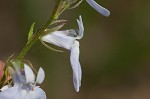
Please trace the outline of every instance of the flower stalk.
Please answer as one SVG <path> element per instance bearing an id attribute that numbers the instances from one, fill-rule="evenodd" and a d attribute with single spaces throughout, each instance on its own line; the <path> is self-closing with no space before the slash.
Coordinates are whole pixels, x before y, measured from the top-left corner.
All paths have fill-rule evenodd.
<path id="1" fill-rule="evenodd" d="M 46 29 L 48 29 L 46 28 L 56 20 L 59 18 L 59 14 L 58 10 L 61 3 L 61 0 L 56 0 L 55 8 L 54 9 L 51 16 L 44 26 L 39 30 L 37 31 L 36 35 L 34 35 L 30 42 L 27 43 L 20 53 L 17 58 L 17 60 L 21 60 L 26 54 L 30 49 L 36 42 L 37 41 L 38 41 L 40 36 L 43 35 L 43 34 L 45 30 Z"/>

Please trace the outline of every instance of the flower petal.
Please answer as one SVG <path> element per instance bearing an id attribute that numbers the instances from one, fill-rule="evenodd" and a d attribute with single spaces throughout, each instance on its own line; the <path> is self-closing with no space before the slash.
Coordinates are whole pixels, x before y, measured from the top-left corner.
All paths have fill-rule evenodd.
<path id="1" fill-rule="evenodd" d="M 34 90 L 35 94 L 35 98 L 33 99 L 46 99 L 46 94 L 41 88 L 37 87 L 35 87 Z"/>
<path id="2" fill-rule="evenodd" d="M 69 37 L 75 37 L 73 38 L 78 37 L 77 31 L 76 31 L 72 29 L 68 29 L 70 30 L 65 30 L 67 31 L 65 35 Z"/>
<path id="3" fill-rule="evenodd" d="M 37 75 L 36 82 L 36 83 L 41 84 L 43 81 L 45 77 L 45 73 L 43 69 L 40 67 L 40 68 Z"/>
<path id="4" fill-rule="evenodd" d="M 26 76 L 22 75 L 21 68 L 20 70 L 19 66 L 15 65 L 17 66 L 14 66 L 15 69 L 16 81 L 18 81 L 19 84 L 24 83 L 26 83 L 25 77 Z M 15 82 L 14 81 L 14 83 L 15 83 Z"/>
<path id="5" fill-rule="evenodd" d="M 78 26 L 79 28 L 78 35 L 77 39 L 81 39 L 83 37 L 84 29 L 84 28 L 81 15 L 79 16 L 79 20 L 77 19 Z"/>
<path id="6" fill-rule="evenodd" d="M 40 88 L 39 87 L 35 87 L 33 91 L 29 91 L 25 96 L 24 99 L 46 99 L 46 95 L 44 91 Z"/>
<path id="7" fill-rule="evenodd" d="M 81 68 L 79 60 L 79 42 L 77 41 L 76 40 L 73 46 L 72 45 L 71 52 L 70 59 L 73 71 L 73 81 L 75 89 L 78 93 L 79 90 L 80 85 L 81 87 L 81 83 L 82 73 Z"/>
<path id="8" fill-rule="evenodd" d="M 15 71 L 12 67 L 8 67 L 9 70 L 12 78 L 13 80 L 14 86 L 19 86 L 23 81 L 24 83 L 24 79 L 23 79 L 21 74 L 20 73 L 19 69 L 15 68 Z M 16 71 L 16 69 L 17 69 L 17 70 Z"/>
<path id="9" fill-rule="evenodd" d="M 100 5 L 93 0 L 86 0 L 88 4 L 92 7 L 98 12 L 105 16 L 109 16 L 110 15 L 110 11 Z"/>
<path id="10" fill-rule="evenodd" d="M 42 37 L 42 40 L 49 43 L 53 44 L 60 47 L 65 48 L 69 50 L 70 50 L 71 47 L 75 39 L 74 37 L 65 36 L 67 35 L 67 31 L 69 30 L 64 30 L 66 31 L 56 31 L 52 33 L 46 35 Z"/>
<path id="11" fill-rule="evenodd" d="M 26 64 L 24 64 L 24 68 L 26 80 L 26 83 L 30 83 L 28 82 L 34 83 L 35 81 L 35 76 L 31 68 Z"/>
<path id="12" fill-rule="evenodd" d="M 6 85 L 4 86 L 0 89 L 0 91 L 3 91 L 9 88 L 11 86 L 8 85 Z"/>
<path id="13" fill-rule="evenodd" d="M 12 87 L 10 88 L 9 88 L 1 92 L 0 93 L 0 99 L 19 99 L 21 98 L 17 98 L 19 94 L 18 93 L 18 87 Z"/>
<path id="14" fill-rule="evenodd" d="M 18 89 L 18 87 L 13 87 L 9 88 L 1 92 L 0 93 L 0 99 L 46 99 L 46 95 L 44 91 L 40 88 L 39 87 L 35 87 L 34 90 L 28 91 L 22 89 Z"/>

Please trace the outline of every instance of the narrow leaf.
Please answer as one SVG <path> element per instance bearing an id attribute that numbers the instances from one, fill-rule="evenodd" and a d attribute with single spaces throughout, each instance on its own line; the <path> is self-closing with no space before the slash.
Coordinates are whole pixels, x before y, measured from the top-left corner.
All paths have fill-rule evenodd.
<path id="1" fill-rule="evenodd" d="M 42 42 L 44 41 L 40 39 L 40 40 L 42 44 L 43 45 L 47 48 L 54 51 L 59 52 L 63 52 L 63 51 L 55 49 L 51 47 L 47 44 L 44 42 Z"/>
<path id="2" fill-rule="evenodd" d="M 69 9 L 73 9 L 79 6 L 83 1 L 84 0 L 81 0 L 74 5 L 75 6 L 69 7 Z"/>
<path id="3" fill-rule="evenodd" d="M 66 20 L 55 20 L 57 21 L 53 21 L 50 25 L 52 25 L 58 23 L 66 23 L 68 21 Z"/>
<path id="4" fill-rule="evenodd" d="M 33 34 L 33 30 L 35 25 L 35 21 L 34 24 L 33 22 L 30 28 L 28 35 L 28 43 L 31 39 Z"/>
<path id="5" fill-rule="evenodd" d="M 44 36 L 58 30 L 62 28 L 65 24 L 66 23 L 63 23 L 53 28 L 45 30 L 45 31 L 42 36 Z"/>

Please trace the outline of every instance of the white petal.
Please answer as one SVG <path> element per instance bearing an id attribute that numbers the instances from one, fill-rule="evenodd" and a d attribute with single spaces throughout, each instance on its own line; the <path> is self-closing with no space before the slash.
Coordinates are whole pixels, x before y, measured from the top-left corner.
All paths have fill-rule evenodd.
<path id="1" fill-rule="evenodd" d="M 46 99 L 46 95 L 44 91 L 40 88 L 39 87 L 35 87 L 33 90 L 28 92 L 24 98 L 25 99 Z"/>
<path id="2" fill-rule="evenodd" d="M 25 98 L 27 95 L 27 90 L 22 89 L 22 90 L 19 91 L 21 96 L 21 99 L 25 99 Z"/>
<path id="3" fill-rule="evenodd" d="M 0 90 L 3 91 L 9 88 L 11 86 L 7 85 L 4 85 L 6 86 L 3 86 Z"/>
<path id="4" fill-rule="evenodd" d="M 19 99 L 21 98 L 17 98 L 19 94 L 18 89 L 18 87 L 12 87 L 10 88 L 9 88 L 1 92 L 0 93 L 0 99 Z"/>
<path id="5" fill-rule="evenodd" d="M 15 82 L 13 79 L 13 83 L 18 86 L 19 85 L 22 83 L 26 83 L 26 81 L 24 75 L 22 75 L 21 70 L 18 66 L 14 66 L 15 70 L 14 72 L 16 77 Z"/>
<path id="6" fill-rule="evenodd" d="M 44 41 L 55 45 L 66 49 L 70 50 L 71 47 L 74 42 L 75 38 L 73 37 L 66 36 L 67 34 L 67 30 L 63 31 L 56 31 L 47 35 L 43 36 L 42 39 Z"/>
<path id="7" fill-rule="evenodd" d="M 26 80 L 26 83 L 30 83 L 28 82 L 34 83 L 35 79 L 35 76 L 31 68 L 26 64 L 24 64 L 24 68 Z"/>
<path id="8" fill-rule="evenodd" d="M 46 94 L 41 88 L 37 87 L 35 87 L 34 90 L 35 94 L 35 98 L 33 99 L 46 99 Z"/>
<path id="9" fill-rule="evenodd" d="M 110 11 L 105 8 L 101 6 L 93 0 L 86 0 L 91 7 L 92 7 L 98 12 L 105 16 L 109 16 L 110 15 Z"/>
<path id="10" fill-rule="evenodd" d="M 72 45 L 71 52 L 70 59 L 73 71 L 73 81 L 75 89 L 78 93 L 79 90 L 80 85 L 81 87 L 81 83 L 82 73 L 81 68 L 79 60 L 79 42 L 77 41 L 76 40 L 73 47 Z"/>
<path id="11" fill-rule="evenodd" d="M 36 83 L 37 83 L 41 84 L 43 81 L 45 77 L 45 73 L 43 69 L 40 67 L 40 68 L 37 75 Z"/>
<path id="12" fill-rule="evenodd" d="M 82 23 L 82 18 L 83 17 L 79 16 L 79 21 L 77 18 L 77 21 L 79 29 L 79 33 L 77 39 L 81 39 L 83 36 L 84 30 L 83 21 Z"/>
<path id="13" fill-rule="evenodd" d="M 66 36 L 71 37 L 78 37 L 78 35 L 75 30 L 71 29 L 65 31 L 67 31 L 66 35 L 67 34 Z"/>
<path id="14" fill-rule="evenodd" d="M 0 99 L 46 99 L 46 95 L 44 91 L 40 88 L 36 87 L 32 90 L 31 91 L 21 90 L 23 89 L 18 89 L 18 87 L 10 87 L 12 88 L 8 88 L 8 89 L 1 92 L 0 93 Z"/>

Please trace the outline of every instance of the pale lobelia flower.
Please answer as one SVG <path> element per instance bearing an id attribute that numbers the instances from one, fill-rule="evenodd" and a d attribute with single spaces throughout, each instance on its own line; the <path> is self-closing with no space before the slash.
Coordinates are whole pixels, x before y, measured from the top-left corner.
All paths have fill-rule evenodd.
<path id="1" fill-rule="evenodd" d="M 50 43 L 63 48 L 67 49 L 71 51 L 70 58 L 72 68 L 73 72 L 73 79 L 74 87 L 77 92 L 79 91 L 79 87 L 81 86 L 81 82 L 82 74 L 81 68 L 79 60 L 79 41 L 78 43 L 77 39 L 81 39 L 83 36 L 84 28 L 82 20 L 82 18 L 80 15 L 79 20 L 77 18 L 77 22 L 78 24 L 79 30 L 72 30 L 74 29 L 60 31 L 56 31 L 46 35 L 42 37 L 42 40 L 46 42 Z"/>
<path id="2" fill-rule="evenodd" d="M 15 85 L 11 86 L 7 85 L 2 88 L 0 94 L 0 99 L 46 99 L 46 95 L 44 91 L 40 88 L 38 87 L 40 86 L 36 86 L 36 83 L 41 84 L 43 81 L 45 77 L 45 74 L 43 69 L 41 68 L 39 69 L 36 80 L 35 82 L 35 76 L 32 70 L 28 65 L 24 64 L 24 71 L 20 70 L 18 67 L 14 67 L 16 68 L 14 69 L 10 67 L 9 68 L 13 81 L 13 84 Z"/>
<path id="3" fill-rule="evenodd" d="M 93 0 L 86 0 L 88 4 L 92 7 L 98 12 L 105 16 L 109 16 L 110 15 L 110 11 L 100 5 Z"/>

